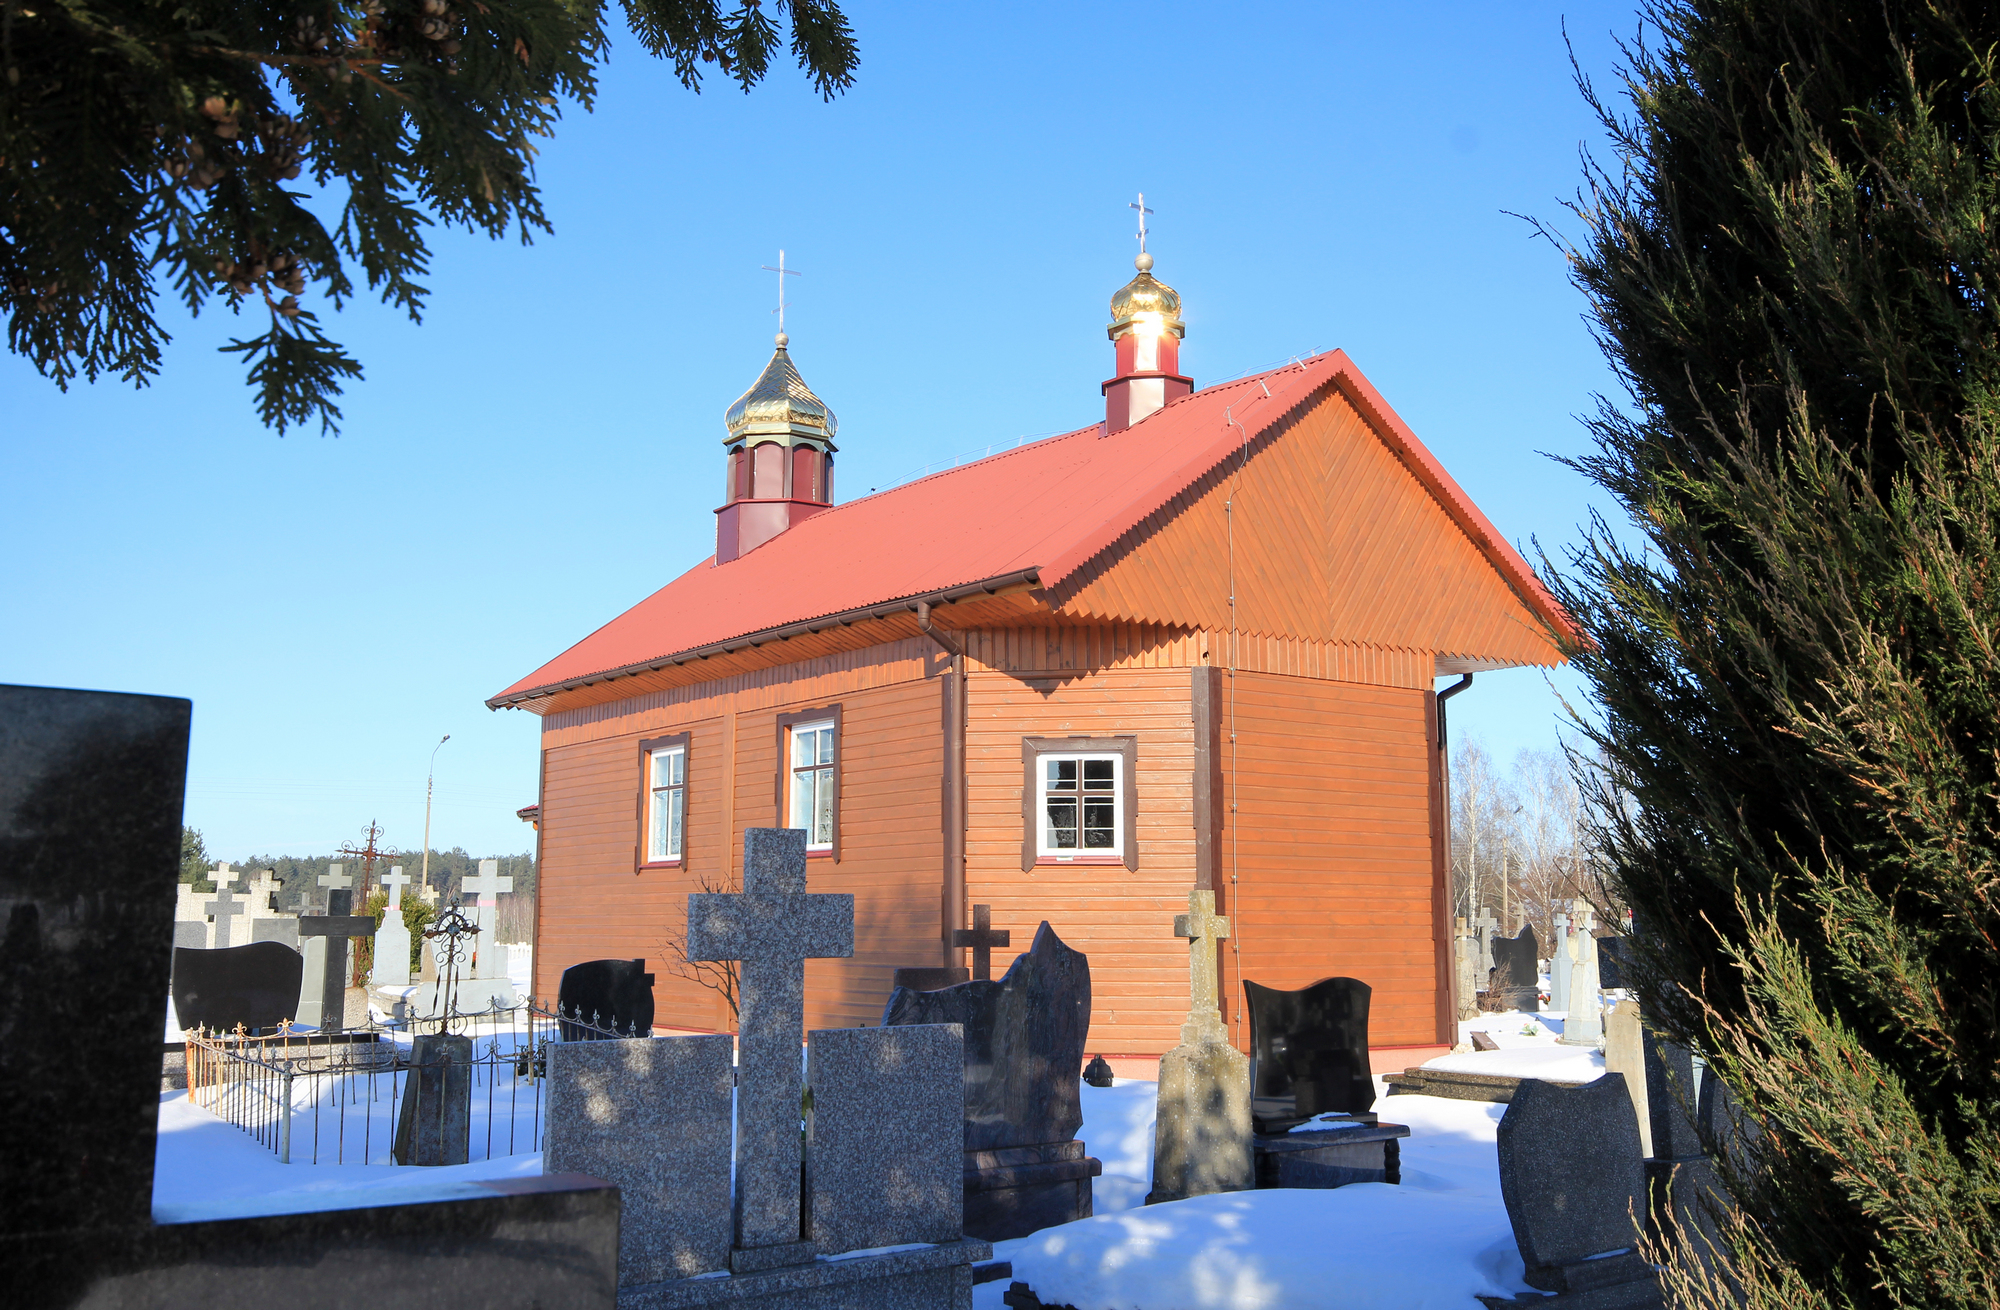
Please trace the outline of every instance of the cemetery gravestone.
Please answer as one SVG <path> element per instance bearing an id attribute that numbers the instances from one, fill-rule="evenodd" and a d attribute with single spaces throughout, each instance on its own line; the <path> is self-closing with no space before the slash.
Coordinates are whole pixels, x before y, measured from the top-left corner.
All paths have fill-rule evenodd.
<path id="1" fill-rule="evenodd" d="M 33 968 L 0 969 L 0 1086 L 34 1089 L 0 1116 L 0 1177 L 34 1184 L 0 1189 L 0 1263 L 11 1303 L 50 1308 L 103 1305 L 340 1310 L 355 1304 L 414 1304 L 456 1310 L 528 1303 L 611 1310 L 615 1286 L 617 1192 L 592 1180 L 539 1178 L 477 1184 L 410 1203 L 181 1221 L 171 1205 L 156 1211 L 153 1187 L 166 995 L 169 990 L 190 704 L 182 699 L 0 686 L 0 773 L 10 792 L 0 811 L 0 890 L 9 963 L 33 960 Z M 90 1033 L 89 1059 L 76 1058 L 75 1034 Z"/>
<path id="2" fill-rule="evenodd" d="M 173 942 L 176 949 L 206 950 L 209 937 L 208 925 L 202 922 L 176 920 L 173 926 Z"/>
<path id="3" fill-rule="evenodd" d="M 853 946 L 853 895 L 806 894 L 804 829 L 748 829 L 745 834 L 742 894 L 692 893 L 686 935 L 690 961 L 740 961 L 737 1165 L 731 1270 L 740 1273 L 812 1260 L 812 1244 L 801 1239 L 801 1048 L 803 1033 L 804 959 L 851 957 Z"/>
<path id="4" fill-rule="evenodd" d="M 301 916 L 298 921 L 299 935 L 310 940 L 305 955 L 302 992 L 297 1017 L 298 1023 L 329 1032 L 344 1029 L 348 953 L 347 938 L 373 935 L 376 926 L 371 916 L 352 914 L 352 879 L 337 862 L 317 879 L 319 885 L 328 888 L 326 916 Z"/>
<path id="5" fill-rule="evenodd" d="M 1011 929 L 992 930 L 990 905 L 976 904 L 972 907 L 973 925 L 972 930 L 956 929 L 953 934 L 953 946 L 959 948 L 969 948 L 972 952 L 971 981 L 989 981 L 991 977 L 991 952 L 994 947 L 1008 947 L 1011 942 Z"/>
<path id="6" fill-rule="evenodd" d="M 394 1156 L 398 1164 L 429 1166 L 454 1165 L 468 1163 L 473 1045 L 470 1036 L 442 1033 L 414 1036 L 393 1146 Z"/>
<path id="7" fill-rule="evenodd" d="M 1642 1157 L 1652 1155 L 1651 1128 L 1645 1072 L 1644 1039 L 1639 1006 L 1634 1000 L 1627 999 L 1618 1002 L 1605 1022 L 1604 1058 L 1606 1071 L 1623 1075 L 1634 1109 Z"/>
<path id="8" fill-rule="evenodd" d="M 486 859 L 480 861 L 478 875 L 463 879 L 463 891 L 478 896 L 476 919 L 479 929 L 475 951 L 475 977 L 482 980 L 506 980 L 507 974 L 504 953 L 497 948 L 497 894 L 512 892 L 513 877 L 498 875 L 498 860 Z"/>
<path id="9" fill-rule="evenodd" d="M 611 1030 L 634 1037 L 650 1036 L 654 1017 L 654 974 L 645 971 L 645 960 L 603 959 L 569 966 L 560 977 L 557 1012 L 581 1022 L 558 1024 L 563 1041 L 579 1041 L 601 1036 L 583 1025 Z"/>
<path id="10" fill-rule="evenodd" d="M 964 1111 L 962 1030 L 955 1023 L 813 1031 L 808 1040 L 807 1081 L 813 1092 L 807 1116 L 803 1197 L 805 1233 L 819 1256 L 906 1243 L 949 1243 L 962 1237 Z"/>
<path id="11" fill-rule="evenodd" d="M 389 896 L 381 924 L 375 936 L 371 980 L 378 986 L 408 986 L 410 979 L 410 952 L 411 938 L 402 910 L 403 889 L 410 881 L 401 866 L 392 866 L 391 870 L 381 881 Z"/>
<path id="12" fill-rule="evenodd" d="M 270 942 L 284 945 L 293 950 L 302 954 L 298 918 L 289 915 L 264 918 L 252 918 L 250 926 L 250 938 L 253 943 Z M 293 1008 L 297 1008 L 297 999 L 295 996 Z"/>
<path id="13" fill-rule="evenodd" d="M 1639 1161 L 1636 1122 L 1622 1076 L 1610 1073 L 1578 1088 L 1561 1088 L 1534 1079 L 1523 1080 L 1497 1130 L 1497 1147 L 1502 1195 L 1530 1286 L 1556 1295 L 1549 1298 L 1478 1298 L 1488 1306 L 1533 1306 L 1556 1310 L 1656 1310 L 1664 1304 L 1655 1272 L 1637 1253 L 1639 1234 L 1636 1218 L 1644 1214 L 1645 1177 Z"/>
<path id="14" fill-rule="evenodd" d="M 1603 1032 L 1594 926 L 1594 911 L 1587 901 L 1579 899 L 1572 903 L 1575 928 L 1568 941 L 1568 992 L 1558 995 L 1567 1012 L 1560 1044 L 1595 1047 L 1602 1041 Z"/>
<path id="15" fill-rule="evenodd" d="M 1074 1137 L 1083 1122 L 1077 1076 L 1089 1027 L 1091 996 L 1088 957 L 1066 946 L 1046 921 L 1041 923 L 1029 951 L 1018 957 L 1000 982 L 974 980 L 936 991 L 894 990 L 884 1010 L 882 1026 L 952 1024 L 964 1032 L 961 1083 L 964 1231 L 987 1240 L 1004 1240 L 1092 1214 L 1092 1180 L 1102 1169 Z"/>
<path id="16" fill-rule="evenodd" d="M 1477 996 L 1481 974 L 1475 968 L 1479 948 L 1478 943 L 1471 934 L 1465 918 L 1460 917 L 1455 920 L 1457 1007 L 1457 1018 L 1462 1021 L 1474 1018 L 1479 1013 Z"/>
<path id="17" fill-rule="evenodd" d="M 544 1173 L 574 1172 L 605 1179 L 619 1186 L 622 1199 L 618 1266 L 621 1285 L 650 1283 L 728 1269 L 731 1244 L 730 1171 L 733 1040 L 727 1035 L 552 1043 L 548 1050 L 548 1126 L 544 1152 Z"/>
<path id="18" fill-rule="evenodd" d="M 1553 916 L 1554 938 L 1551 947 L 1551 959 L 1550 966 L 1552 1003 L 1558 1007 L 1567 1007 L 1570 995 L 1571 958 L 1568 948 L 1572 935 L 1569 914 L 1559 912 Z"/>
<path id="19" fill-rule="evenodd" d="M 1500 937 L 1492 942 L 1493 981 L 1489 990 L 1504 1010 L 1539 1012 L 1538 945 L 1532 924 L 1524 926 L 1515 938 Z"/>
<path id="20" fill-rule="evenodd" d="M 1218 1008 L 1216 944 L 1228 935 L 1228 921 L 1214 913 L 1214 891 L 1200 888 L 1189 891 L 1189 913 L 1176 917 L 1175 933 L 1190 942 L 1190 1008 L 1181 1032 L 1181 1044 L 1161 1057 L 1156 1118 L 1153 1186 L 1146 1203 L 1210 1193 L 1250 1189 L 1255 1184 L 1248 1058 L 1229 1044 Z"/>
<path id="21" fill-rule="evenodd" d="M 1620 936 L 1601 939 L 1597 942 L 1599 955 L 1600 987 L 1606 990 L 1626 990 L 1630 988 L 1628 969 L 1628 939 Z"/>
<path id="22" fill-rule="evenodd" d="M 214 924 L 214 948 L 229 948 L 233 943 L 231 920 L 244 915 L 245 907 L 230 890 L 228 884 L 238 876 L 227 863 L 221 863 L 210 875 L 216 886 L 216 898 L 204 903 L 202 908 Z"/>
<path id="23" fill-rule="evenodd" d="M 255 1035 L 270 1031 L 292 1018 L 298 1000 L 303 962 L 298 952 L 279 943 L 269 941 L 211 950 L 175 949 L 173 957 L 172 992 L 177 1025 L 185 1032 L 204 1027 L 213 1032 L 231 1033 L 240 1025 Z"/>
<path id="24" fill-rule="evenodd" d="M 1494 942 L 1498 939 L 1500 925 L 1489 909 L 1482 912 L 1475 925 L 1479 948 L 1478 975 L 1483 980 L 1489 978 L 1496 965 L 1493 949 Z"/>
<path id="25" fill-rule="evenodd" d="M 1361 1114 L 1371 1110 L 1375 1097 L 1368 1047 L 1368 1017 L 1372 988 L 1352 978 L 1327 978 L 1297 991 L 1282 991 L 1244 980 L 1253 1073 L 1253 1117 L 1258 1133 L 1281 1133 L 1321 1113 Z"/>

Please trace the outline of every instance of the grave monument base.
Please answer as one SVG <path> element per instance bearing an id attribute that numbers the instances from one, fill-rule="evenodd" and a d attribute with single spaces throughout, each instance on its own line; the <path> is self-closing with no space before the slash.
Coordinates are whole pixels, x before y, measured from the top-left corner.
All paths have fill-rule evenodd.
<path id="1" fill-rule="evenodd" d="M 619 1310 L 686 1310 L 693 1307 L 726 1306 L 757 1310 L 844 1310 L 859 1304 L 884 1310 L 970 1310 L 974 1264 L 991 1258 L 990 1243 L 968 1238 L 956 1242 L 894 1250 L 876 1254 L 825 1258 L 758 1272 L 722 1276 L 710 1275 L 623 1286 L 616 1297 Z"/>
<path id="2" fill-rule="evenodd" d="M 965 1152 L 963 1229 L 968 1233 L 992 1242 L 1022 1237 L 1051 1226 L 1093 1216 L 1093 1178 L 1102 1173 L 1101 1161 L 1085 1154 L 1085 1144 L 1074 1140 L 1046 1145 Z"/>
<path id="3" fill-rule="evenodd" d="M 1256 1136 L 1253 1140 L 1257 1188 L 1335 1188 L 1359 1182 L 1400 1183 L 1399 1139 L 1410 1136 L 1410 1130 L 1404 1125 L 1369 1123 L 1362 1127 Z"/>

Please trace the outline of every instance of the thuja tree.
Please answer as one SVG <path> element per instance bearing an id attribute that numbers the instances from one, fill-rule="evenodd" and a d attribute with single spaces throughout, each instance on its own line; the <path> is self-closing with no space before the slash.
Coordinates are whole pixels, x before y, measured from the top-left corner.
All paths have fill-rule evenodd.
<path id="1" fill-rule="evenodd" d="M 607 37 L 597 0 L 0 0 L 0 300 L 11 348 L 60 385 L 108 374 L 141 384 L 158 371 L 165 334 L 156 311 L 157 278 L 193 313 L 217 297 L 257 325 L 222 348 L 243 356 L 262 421 L 279 429 L 316 419 L 329 431 L 340 415 L 334 399 L 361 368 L 299 299 L 312 287 L 336 308 L 356 292 L 349 265 L 387 302 L 418 318 L 426 295 L 426 228 L 435 221 L 497 236 L 549 229 L 533 173 L 534 138 L 549 136 L 565 101 L 589 107 Z M 828 99 L 850 84 L 859 56 L 835 0 L 744 0 L 731 12 L 711 0 L 624 0 L 625 16 L 642 44 L 695 90 L 709 66 L 748 92 L 786 44 L 817 90 Z M 339 217 L 322 221 L 297 185 L 307 180 Z"/>
<path id="2" fill-rule="evenodd" d="M 1758 1152 L 1729 1178 L 1742 1221 L 1724 1227 L 1724 1276 L 1685 1297 L 1761 1305 L 1991 1306 L 2000 1302 L 2000 518 L 2000 250 L 2000 13 L 1981 5 L 1870 0 L 1677 0 L 1648 8 L 1646 39 L 1627 48 L 1622 102 L 1601 109 L 1615 149 L 1580 198 L 1587 231 L 1570 253 L 1605 348 L 1630 394 L 1594 415 L 1595 454 L 1578 463 L 1629 514 L 1631 531 L 1598 521 L 1557 584 L 1583 635 L 1574 657 L 1596 691 L 1592 727 L 1598 843 L 1611 890 L 1635 908 L 1646 931 L 1640 968 L 1649 1018 L 1703 1054 L 1764 1130 Z M 1684 1250 L 1676 1280 L 1703 1282 Z"/>

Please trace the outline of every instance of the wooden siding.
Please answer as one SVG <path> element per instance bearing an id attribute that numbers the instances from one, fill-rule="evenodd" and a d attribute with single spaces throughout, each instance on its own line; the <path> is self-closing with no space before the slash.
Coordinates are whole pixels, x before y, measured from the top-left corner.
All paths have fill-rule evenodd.
<path id="1" fill-rule="evenodd" d="M 1433 918 L 1433 808 L 1424 693 L 1241 673 L 1222 688 L 1222 762 L 1225 824 L 1218 857 L 1219 896 L 1233 925 L 1223 978 L 1233 1000 L 1240 999 L 1242 979 L 1291 990 L 1327 976 L 1353 976 L 1373 987 L 1370 1038 L 1375 1047 L 1437 1042 L 1437 973 Z M 1231 1035 L 1244 1035 L 1233 1010 Z"/>
<path id="2" fill-rule="evenodd" d="M 1019 675 L 1080 673 L 1113 668 L 1189 668 L 1209 663 L 1291 676 L 1367 683 L 1416 689 L 1429 689 L 1435 674 L 1436 659 L 1429 650 L 1409 650 L 1342 641 L 1325 641 L 1283 636 L 1235 634 L 1235 660 L 1230 659 L 1231 635 L 1227 632 L 1136 624 L 1009 627 L 964 633 L 969 657 L 986 668 Z"/>
<path id="3" fill-rule="evenodd" d="M 742 830 L 778 823 L 777 715 L 839 701 L 844 725 L 839 749 L 841 860 L 813 859 L 808 873 L 811 890 L 856 895 L 856 952 L 852 960 L 808 963 L 808 1024 L 847 1027 L 878 1020 L 893 967 L 939 960 L 942 743 L 940 661 L 924 653 L 930 642 L 902 642 L 796 667 L 785 678 L 756 673 L 549 716 L 545 728 L 540 925 L 536 965 L 536 993 L 554 997 L 563 968 L 586 959 L 644 957 L 656 977 L 656 1022 L 662 1026 L 711 1030 L 728 1027 L 726 1013 L 712 993 L 669 972 L 667 940 L 685 924 L 686 895 L 702 884 L 740 886 Z M 638 740 L 679 730 L 690 732 L 687 858 L 680 869 L 636 871 L 640 795 Z"/>
<path id="4" fill-rule="evenodd" d="M 1175 497 L 1048 595 L 1060 612 L 1101 621 L 1173 621 L 1192 627 L 1461 656 L 1551 666 L 1559 657 L 1534 614 L 1342 394 L 1329 390 L 1313 405 Z"/>
<path id="5" fill-rule="evenodd" d="M 1028 946 L 1044 918 L 1067 944 L 1090 956 L 1094 1003 L 1088 1049 L 1110 1053 L 1157 1053 L 1175 1045 L 1188 1000 L 1187 944 L 1172 935 L 1173 914 L 1184 911 L 1195 864 L 1192 800 L 1194 753 L 1189 670 L 1184 668 L 1121 668 L 1040 690 L 1012 677 L 976 669 L 969 677 L 967 902 L 991 904 L 993 926 L 1012 931 L 1012 947 L 993 955 L 996 978 Z M 1024 815 L 1022 737 L 1137 736 L 1137 870 L 1117 865 L 1038 865 L 1026 873 L 1021 868 Z"/>

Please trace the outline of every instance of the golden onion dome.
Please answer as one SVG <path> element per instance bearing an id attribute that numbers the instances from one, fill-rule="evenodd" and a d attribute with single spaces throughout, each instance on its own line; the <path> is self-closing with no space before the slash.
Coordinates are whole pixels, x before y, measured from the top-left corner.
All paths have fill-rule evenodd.
<path id="1" fill-rule="evenodd" d="M 1133 328 L 1150 326 L 1156 332 L 1184 339 L 1184 325 L 1180 316 L 1181 302 L 1177 291 L 1152 276 L 1152 256 L 1142 253 L 1136 261 L 1138 274 L 1113 296 L 1110 303 L 1112 321 L 1106 330 L 1113 341 Z"/>
<path id="2" fill-rule="evenodd" d="M 728 431 L 725 446 L 760 436 L 777 436 L 787 445 L 793 444 L 792 438 L 810 438 L 833 450 L 832 439 L 837 430 L 837 419 L 828 406 L 805 384 L 787 352 L 788 336 L 778 333 L 774 354 L 756 382 L 726 410 L 725 422 Z"/>

